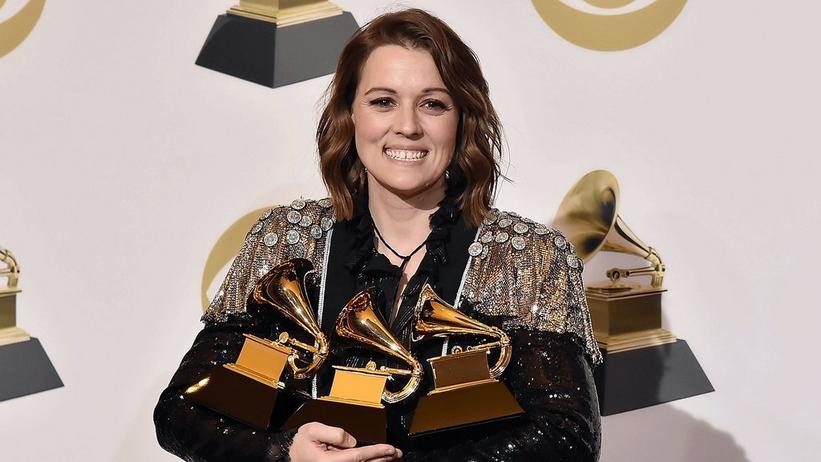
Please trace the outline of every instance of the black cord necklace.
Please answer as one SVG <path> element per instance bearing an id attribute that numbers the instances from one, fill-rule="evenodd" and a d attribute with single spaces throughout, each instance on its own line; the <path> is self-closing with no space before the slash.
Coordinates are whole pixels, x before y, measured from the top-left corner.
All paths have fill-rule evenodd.
<path id="1" fill-rule="evenodd" d="M 406 256 L 399 253 L 391 246 L 385 240 L 378 228 L 374 223 L 373 227 L 379 240 L 384 244 L 386 248 L 396 256 L 402 260 L 402 264 L 400 265 L 400 269 L 403 273 L 407 264 L 412 257 L 420 250 L 425 246 L 428 241 L 428 237 L 414 250 Z"/>

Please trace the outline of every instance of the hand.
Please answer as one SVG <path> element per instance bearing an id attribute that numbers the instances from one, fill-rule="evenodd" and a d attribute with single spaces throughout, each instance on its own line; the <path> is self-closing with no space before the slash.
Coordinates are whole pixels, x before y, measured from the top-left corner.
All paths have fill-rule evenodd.
<path id="1" fill-rule="evenodd" d="M 356 448 L 356 439 L 351 435 L 341 428 L 329 426 L 316 422 L 311 422 L 301 426 L 295 435 L 289 453 L 292 462 L 388 462 L 396 460 L 402 457 L 402 451 L 388 444 L 377 444 Z"/>

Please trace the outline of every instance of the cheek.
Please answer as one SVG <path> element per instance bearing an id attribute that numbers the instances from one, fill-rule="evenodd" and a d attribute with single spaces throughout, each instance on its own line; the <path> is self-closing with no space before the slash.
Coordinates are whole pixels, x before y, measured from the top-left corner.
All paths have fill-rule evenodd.
<path id="1" fill-rule="evenodd" d="M 364 112 L 360 113 L 355 113 L 355 133 L 358 146 L 361 142 L 365 147 L 365 144 L 380 141 L 385 134 L 387 125 L 385 121 L 376 115 Z"/>

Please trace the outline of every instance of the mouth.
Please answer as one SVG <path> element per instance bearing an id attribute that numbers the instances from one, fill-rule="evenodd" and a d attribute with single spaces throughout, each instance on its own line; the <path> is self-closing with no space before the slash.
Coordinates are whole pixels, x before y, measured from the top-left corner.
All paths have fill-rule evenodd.
<path id="1" fill-rule="evenodd" d="M 419 150 L 399 149 L 385 148 L 382 153 L 389 158 L 400 161 L 409 162 L 414 162 L 422 160 L 428 155 L 429 151 L 427 150 Z"/>

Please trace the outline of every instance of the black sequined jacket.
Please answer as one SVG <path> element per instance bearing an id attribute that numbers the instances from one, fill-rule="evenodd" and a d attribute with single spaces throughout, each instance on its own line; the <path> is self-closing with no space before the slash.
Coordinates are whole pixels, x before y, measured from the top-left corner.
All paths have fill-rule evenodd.
<path id="1" fill-rule="evenodd" d="M 407 439 L 403 429 L 416 401 L 412 399 L 390 408 L 389 441 L 404 450 L 403 460 L 481 461 L 494 460 L 596 461 L 600 446 L 600 416 L 591 369 L 602 360 L 594 338 L 581 279 L 582 264 L 570 243 L 557 231 L 511 212 L 493 211 L 478 228 L 467 225 L 449 195 L 431 218 L 432 229 L 423 261 L 405 289 L 398 313 L 391 321 L 390 327 L 422 363 L 450 348 L 439 339 L 417 345 L 409 341 L 413 306 L 424 281 L 431 284 L 439 295 L 472 317 L 503 328 L 513 340 L 513 357 L 502 378 L 526 412 L 525 416 L 495 424 L 485 424 L 420 440 Z M 285 207 L 276 207 L 264 213 L 248 233 L 246 241 L 203 319 L 205 324 L 156 406 L 154 417 L 159 443 L 167 450 L 189 461 L 288 461 L 287 452 L 294 431 L 258 431 L 190 402 L 182 391 L 200 380 L 211 368 L 237 359 L 245 331 L 274 339 L 280 325 L 246 312 L 246 300 L 256 281 L 278 263 L 298 257 L 312 260 L 317 275 L 310 289 L 317 317 L 325 333 L 329 335 L 339 310 L 352 295 L 366 286 L 377 286 L 389 294 L 399 278 L 399 270 L 374 250 L 372 225 L 365 203 L 352 220 L 336 222 L 328 198 L 317 201 L 299 199 Z M 339 355 L 330 357 L 313 380 L 287 381 L 285 386 L 318 396 L 327 395 L 331 380 L 331 364 L 362 365 L 367 358 Z M 417 395 L 431 389 L 429 368 Z"/>

